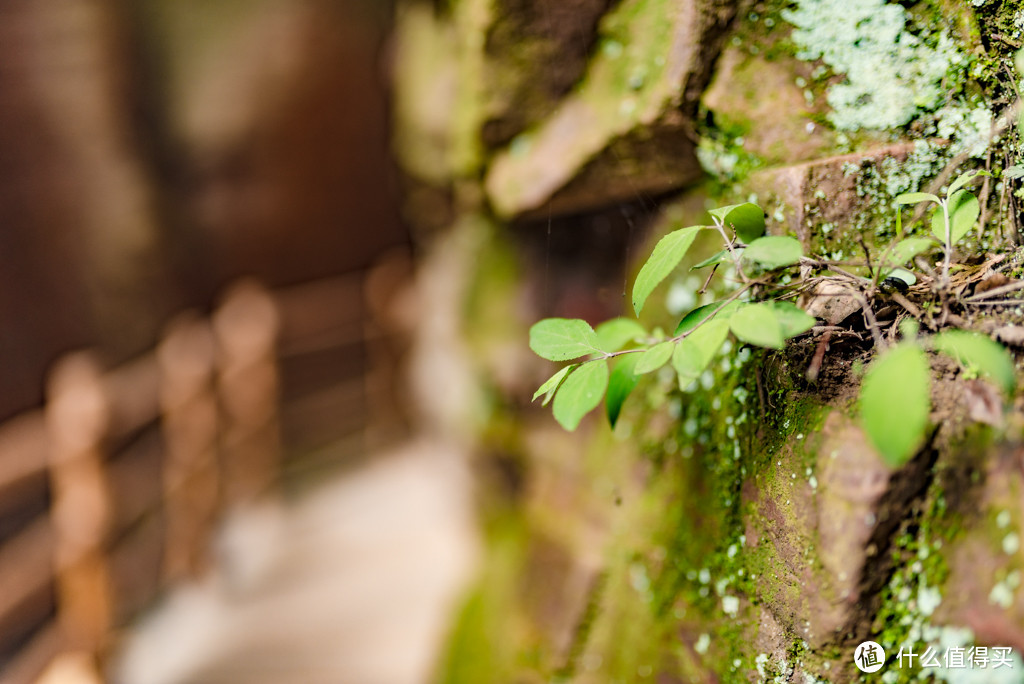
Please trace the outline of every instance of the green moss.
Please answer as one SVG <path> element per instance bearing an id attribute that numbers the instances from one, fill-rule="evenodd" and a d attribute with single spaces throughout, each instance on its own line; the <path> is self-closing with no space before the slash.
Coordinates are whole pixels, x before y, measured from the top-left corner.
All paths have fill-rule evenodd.
<path id="1" fill-rule="evenodd" d="M 446 645 L 438 671 L 437 681 L 447 684 L 474 684 L 485 681 L 513 681 L 517 673 L 529 659 L 530 648 L 524 644 L 535 643 L 538 639 L 522 610 L 517 591 L 520 576 L 524 569 L 528 536 L 520 520 L 507 512 L 490 520 L 486 530 L 485 566 L 481 577 L 466 600 Z"/>
<path id="2" fill-rule="evenodd" d="M 509 148 L 496 154 L 486 180 L 488 194 L 499 214 L 510 215 L 535 206 L 538 178 L 550 175 L 551 154 L 555 154 L 565 175 L 551 191 L 563 185 L 611 142 L 637 130 L 654 124 L 667 108 L 681 105 L 684 85 L 678 75 L 665 73 L 673 58 L 673 36 L 680 28 L 678 14 L 669 0 L 623 0 L 605 15 L 600 23 L 598 41 L 585 74 L 576 88 L 560 102 L 558 107 L 544 122 L 520 135 L 510 143 Z M 565 137 L 567 124 L 576 128 L 570 142 Z"/>

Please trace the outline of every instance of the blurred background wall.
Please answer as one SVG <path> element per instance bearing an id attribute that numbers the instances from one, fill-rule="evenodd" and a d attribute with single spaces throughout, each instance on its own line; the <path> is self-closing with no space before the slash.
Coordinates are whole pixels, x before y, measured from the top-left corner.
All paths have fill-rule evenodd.
<path id="1" fill-rule="evenodd" d="M 3 0 L 0 9 L 0 264 L 0 419 L 39 403 L 43 372 L 58 353 L 80 346 L 97 346 L 111 364 L 149 347 L 169 314 L 185 306 L 208 307 L 215 292 L 239 274 L 255 275 L 273 287 L 364 268 L 384 251 L 408 240 L 395 209 L 395 182 L 387 159 L 386 104 L 379 55 L 390 10 L 386 2 L 352 0 L 181 2 L 165 0 L 60 0 L 44 3 Z"/>

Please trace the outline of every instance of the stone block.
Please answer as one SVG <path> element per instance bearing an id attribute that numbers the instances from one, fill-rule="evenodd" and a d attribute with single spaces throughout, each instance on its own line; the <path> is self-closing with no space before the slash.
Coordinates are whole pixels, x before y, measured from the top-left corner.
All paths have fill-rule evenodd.
<path id="1" fill-rule="evenodd" d="M 824 107 L 809 104 L 797 79 L 811 80 L 812 65 L 788 56 L 771 57 L 762 52 L 751 54 L 746 45 L 732 46 L 723 52 L 715 71 L 715 75 L 702 100 L 704 106 L 714 117 L 716 126 L 723 129 L 735 129 L 741 131 L 744 150 L 761 158 L 768 165 L 792 164 L 818 158 L 834 147 L 834 136 L 828 128 L 815 123 L 814 117 L 824 113 Z"/>
<path id="2" fill-rule="evenodd" d="M 725 29 L 735 13 L 735 5 L 727 0 L 623 0 L 602 20 L 597 44 L 580 84 L 540 124 L 513 139 L 507 147 L 496 154 L 485 178 L 486 191 L 495 210 L 504 217 L 519 217 L 533 213 L 575 213 L 665 192 L 686 185 L 703 175 L 696 157 L 691 121 L 700 93 L 706 84 Z"/>
<path id="3" fill-rule="evenodd" d="M 886 158 L 902 162 L 915 150 L 915 143 L 903 142 L 869 150 L 818 159 L 812 161 L 770 169 L 756 173 L 751 177 L 749 185 L 769 215 L 769 231 L 778 234 L 794 233 L 808 250 L 819 254 L 845 230 L 862 226 L 864 217 L 879 209 L 878 197 L 865 196 L 863 188 L 857 181 L 864 168 L 880 166 Z"/>
<path id="4" fill-rule="evenodd" d="M 482 137 L 485 146 L 491 148 L 504 145 L 530 125 L 537 123 L 551 112 L 583 74 L 596 38 L 598 21 L 612 4 L 612 0 L 564 0 L 558 3 L 539 0 L 497 0 L 492 4 L 490 23 L 484 34 L 484 77 Z"/>
<path id="5" fill-rule="evenodd" d="M 746 543 L 763 552 L 764 563 L 757 581 L 759 597 L 778 622 L 816 648 L 838 641 L 857 626 L 859 617 L 870 614 L 869 600 L 884 581 L 887 561 L 883 553 L 889 537 L 924 484 L 925 458 L 918 458 L 897 472 L 884 464 L 855 423 L 837 411 L 828 415 L 820 434 L 809 437 L 806 446 L 795 440 L 774 455 L 770 469 L 744 484 L 744 498 L 751 512 L 746 521 Z"/>
<path id="6" fill-rule="evenodd" d="M 1024 521 L 1024 446 L 1006 446 L 990 457 L 985 466 L 984 483 L 976 501 L 963 508 L 978 511 L 973 515 L 965 511 L 965 533 L 954 542 L 947 555 L 950 573 L 942 592 L 942 602 L 936 611 L 934 622 L 970 627 L 978 644 L 986 645 L 1011 646 L 1019 652 L 1024 651 L 1024 590 L 1021 586 L 1021 571 L 1024 566 L 1024 551 L 1021 546 L 1021 527 Z"/>

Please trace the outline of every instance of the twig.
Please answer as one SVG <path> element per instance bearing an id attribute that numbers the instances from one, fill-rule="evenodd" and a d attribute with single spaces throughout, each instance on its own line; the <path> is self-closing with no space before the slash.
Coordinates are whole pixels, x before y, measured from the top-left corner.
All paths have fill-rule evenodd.
<path id="1" fill-rule="evenodd" d="M 673 337 L 670 341 L 678 342 L 686 337 L 712 318 L 716 315 L 730 303 L 736 299 L 755 284 L 761 284 L 760 281 L 750 281 L 735 291 L 728 297 L 717 307 L 704 318 L 700 321 L 690 330 Z"/>
<path id="2" fill-rule="evenodd" d="M 762 382 L 760 366 L 755 371 L 755 375 L 756 387 L 758 392 L 759 404 L 762 423 L 765 419 L 766 413 L 767 413 L 766 398 Z"/>
<path id="3" fill-rule="evenodd" d="M 839 267 L 833 262 L 827 262 L 813 259 L 806 257 L 801 257 L 801 263 L 807 263 L 811 265 L 819 266 L 825 268 L 834 272 L 838 275 L 854 281 L 860 284 L 870 283 L 869 279 L 849 272 Z"/>
<path id="4" fill-rule="evenodd" d="M 1024 299 L 1017 299 L 1013 300 L 985 301 L 966 301 L 963 303 L 975 306 L 1019 306 L 1024 304 Z"/>
<path id="5" fill-rule="evenodd" d="M 713 217 L 713 221 L 716 227 L 719 231 L 733 260 L 736 271 L 743 281 L 748 281 L 742 269 L 738 255 L 735 253 L 731 239 L 729 238 L 724 229 L 724 225 L 717 217 Z"/>
<path id="6" fill-rule="evenodd" d="M 963 300 L 964 302 L 971 303 L 989 299 L 993 297 L 1024 289 L 1024 280 L 991 289 L 979 294 L 974 295 Z"/>
<path id="7" fill-rule="evenodd" d="M 861 247 L 864 253 L 865 257 L 866 264 L 869 273 L 874 273 L 875 269 L 873 268 L 870 256 L 869 250 L 862 234 L 858 234 L 858 240 Z M 874 281 L 872 278 L 872 284 Z"/>
<path id="8" fill-rule="evenodd" d="M 978 239 L 982 237 L 989 213 L 988 208 L 988 204 L 990 193 L 990 176 L 985 176 L 983 182 L 981 196 L 979 202 L 982 209 L 978 224 Z M 986 155 L 986 161 L 985 168 L 986 172 L 991 172 L 991 145 Z"/>
<path id="9" fill-rule="evenodd" d="M 670 342 L 676 342 L 680 341 L 699 328 L 716 315 L 730 303 L 736 299 L 753 286 L 757 284 L 764 284 L 759 280 L 753 280 L 748 282 L 733 292 L 717 307 L 705 317 L 698 322 L 693 328 L 674 337 L 664 340 L 653 340 L 652 343 Z M 606 352 L 599 356 L 595 356 L 589 360 L 604 360 L 631 353 L 639 353 L 647 351 L 649 348 L 630 349 L 611 352 Z"/>
<path id="10" fill-rule="evenodd" d="M 825 353 L 826 353 L 832 335 L 831 331 L 826 331 L 822 336 L 815 353 L 806 372 L 806 377 L 809 382 L 815 383 L 818 377 Z"/>
<path id="11" fill-rule="evenodd" d="M 901 294 L 897 292 L 893 292 L 889 297 L 903 308 L 912 316 L 916 319 L 920 319 L 922 316 L 921 310 L 914 304 Z"/>
<path id="12" fill-rule="evenodd" d="M 712 269 L 700 290 L 699 289 L 698 294 L 702 295 L 706 292 L 709 285 L 718 268 L 719 264 L 715 264 Z"/>
<path id="13" fill-rule="evenodd" d="M 951 257 L 952 246 L 951 241 L 951 230 L 949 208 L 949 197 L 940 203 L 943 213 L 943 218 L 945 226 L 944 253 L 942 276 L 941 287 L 945 289 L 949 287 L 949 272 Z"/>
<path id="14" fill-rule="evenodd" d="M 880 350 L 885 348 L 886 346 L 878 328 L 878 324 L 873 311 L 870 306 L 867 300 L 859 291 L 856 295 L 860 302 L 862 307 L 862 313 L 872 335 L 873 340 L 875 344 Z"/>

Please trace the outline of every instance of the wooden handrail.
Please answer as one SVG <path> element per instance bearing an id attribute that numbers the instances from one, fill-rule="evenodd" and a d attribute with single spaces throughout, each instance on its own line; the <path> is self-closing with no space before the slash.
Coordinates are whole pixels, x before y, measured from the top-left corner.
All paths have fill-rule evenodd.
<path id="1" fill-rule="evenodd" d="M 0 497 L 9 488 L 18 484 L 31 477 L 44 474 L 47 467 L 47 432 L 42 411 L 34 410 L 12 418 L 0 425 Z"/>
<path id="2" fill-rule="evenodd" d="M 323 432 L 312 424 L 338 409 L 346 416 L 326 421 L 345 432 L 357 430 L 366 408 L 359 380 L 308 383 L 297 395 L 293 391 L 291 411 L 280 411 L 280 360 L 303 369 L 296 377 L 304 378 L 325 362 L 337 368 L 367 340 L 362 276 L 350 276 L 269 292 L 254 282 L 239 283 L 226 294 L 223 304 L 209 318 L 188 312 L 170 322 L 156 349 L 104 373 L 90 353 L 78 352 L 62 358 L 51 372 L 45 406 L 0 423 L 0 495 L 18 507 L 16 496 L 39 498 L 48 482 L 52 499 L 48 515 L 31 520 L 19 532 L 13 522 L 0 546 L 0 644 L 25 637 L 25 625 L 43 625 L 56 606 L 57 620 L 42 628 L 7 666 L 0 667 L 0 684 L 30 683 L 43 665 L 62 649 L 101 654 L 118 610 L 111 580 L 111 559 L 141 558 L 162 586 L 202 569 L 204 548 L 218 512 L 226 505 L 266 494 L 281 470 L 281 415 L 312 434 Z M 162 543 L 115 547 L 145 519 Z M 151 469 L 160 482 L 140 488 L 131 487 Z M 153 554 L 162 552 L 162 571 L 157 579 L 158 562 Z M 116 483 L 131 490 L 116 495 Z"/>

